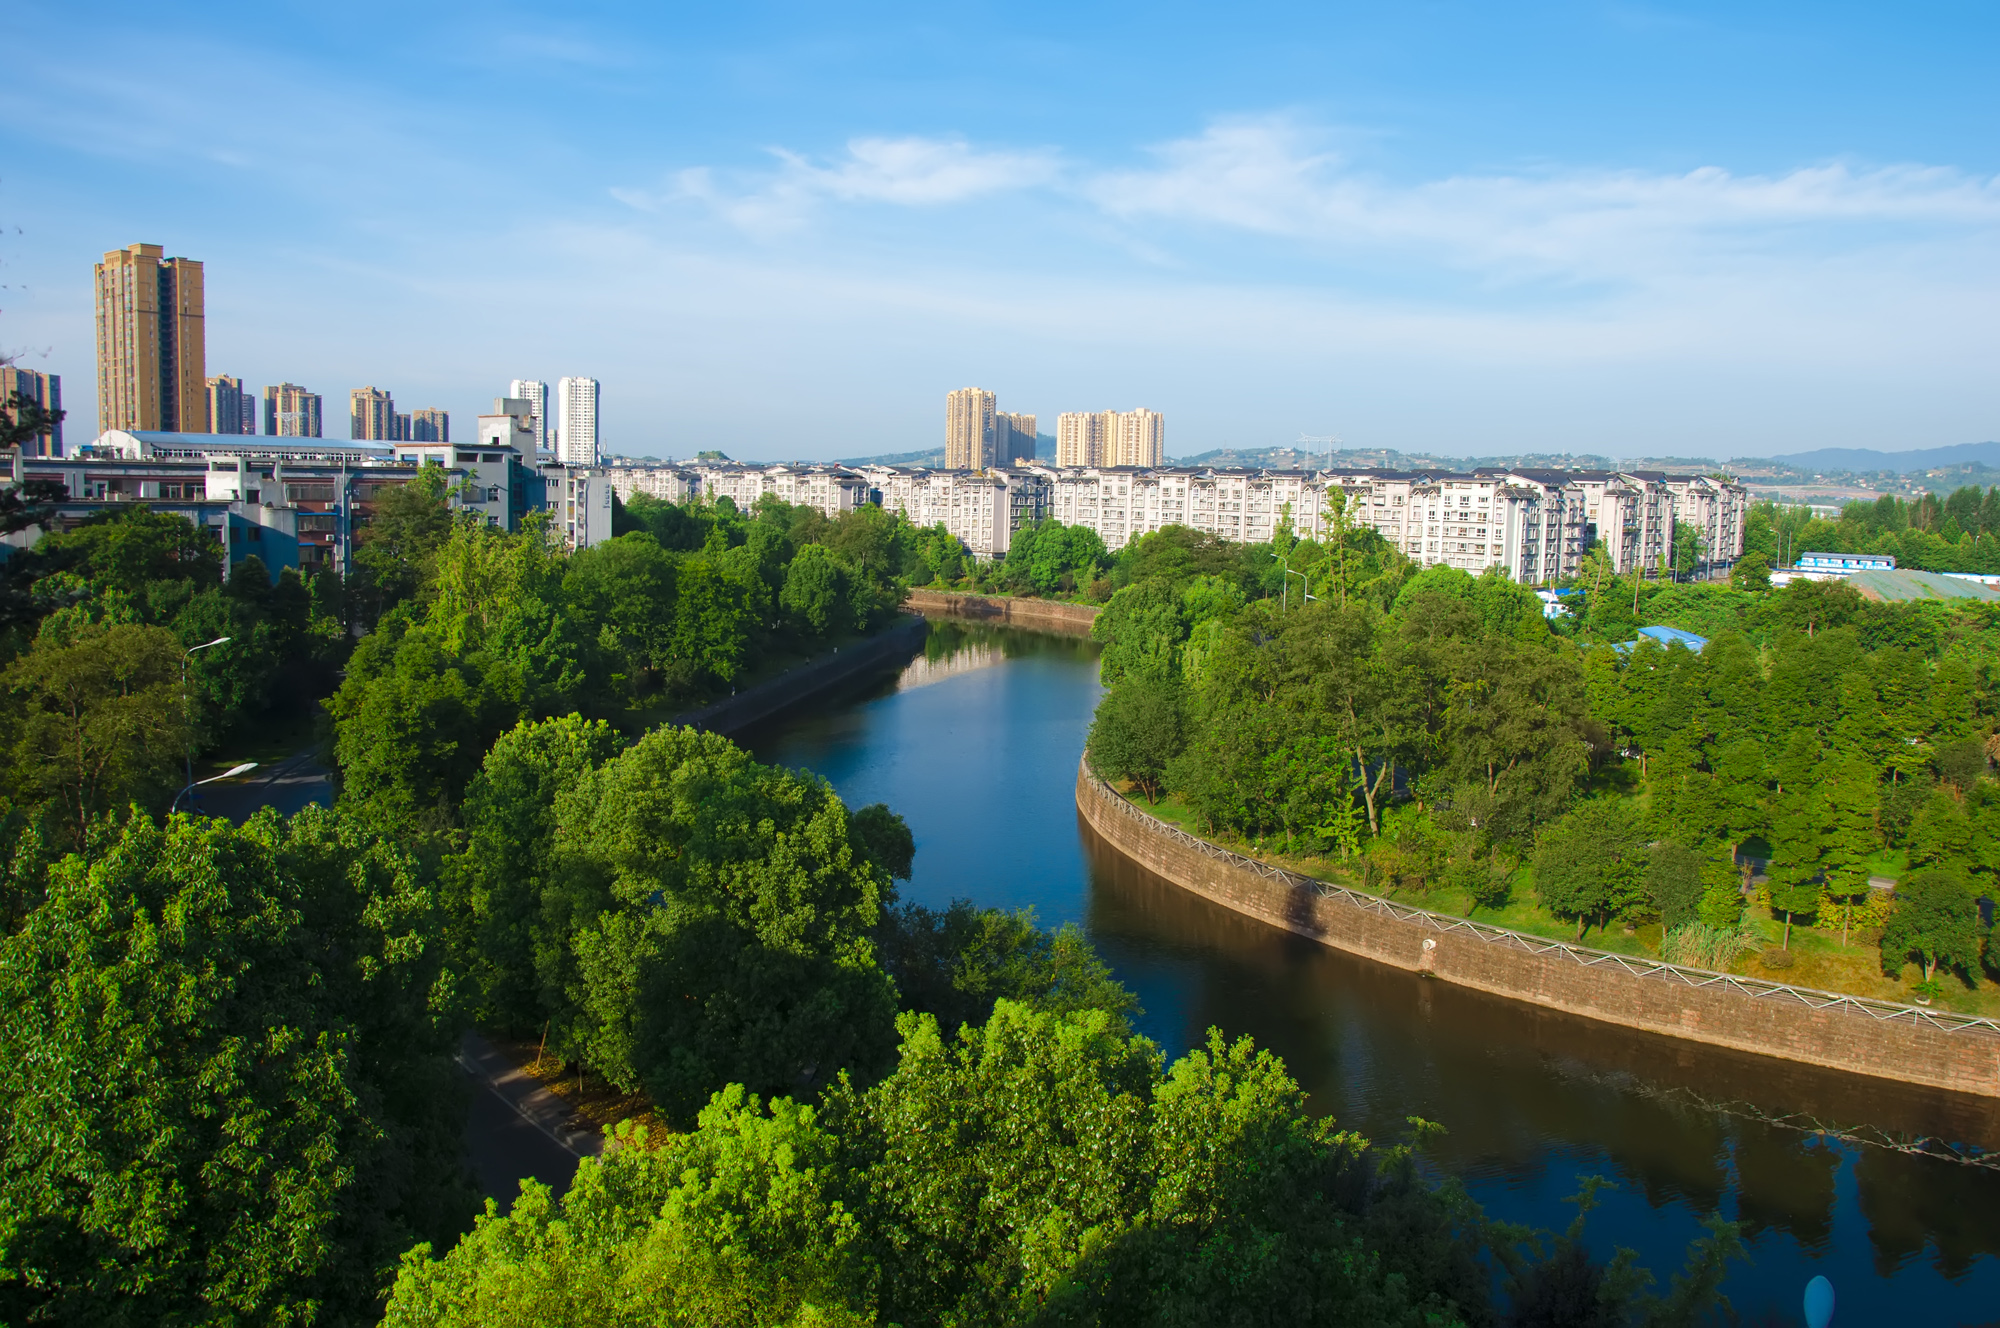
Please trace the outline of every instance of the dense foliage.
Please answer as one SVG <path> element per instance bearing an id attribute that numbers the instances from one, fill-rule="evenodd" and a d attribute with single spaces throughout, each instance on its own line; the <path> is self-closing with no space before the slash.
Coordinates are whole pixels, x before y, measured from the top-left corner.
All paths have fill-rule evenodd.
<path id="1" fill-rule="evenodd" d="M 436 519 L 443 502 L 404 490 L 393 521 L 377 519 L 369 547 L 372 584 L 407 586 L 357 646 L 340 688 L 327 704 L 344 796 L 406 832 L 436 832 L 461 825 L 467 788 L 497 737 L 521 722 L 579 712 L 629 728 L 732 687 L 763 660 L 878 626 L 901 600 L 900 579 L 916 553 L 915 531 L 873 506 L 829 521 L 814 509 L 765 500 L 747 517 L 728 503 L 678 506 L 639 496 L 615 512 L 618 536 L 590 549 L 565 554 L 536 523 L 517 535 Z"/>
<path id="2" fill-rule="evenodd" d="M 93 818 L 134 801 L 161 811 L 181 788 L 194 750 L 239 738 L 286 717 L 303 718 L 313 697 L 325 694 L 346 651 L 342 593 L 338 579 L 286 570 L 275 579 L 254 557 L 239 564 L 224 583 L 219 546 L 190 522 L 137 507 L 100 512 L 72 530 L 54 532 L 0 564 L 0 739 L 8 754 L 1 794 L 17 805 L 48 811 L 48 830 L 75 845 Z"/>
<path id="3" fill-rule="evenodd" d="M 1771 567 L 1791 562 L 1800 552 L 1889 553 L 1897 557 L 1898 566 L 1936 572 L 2000 572 L 2000 487 L 1961 486 L 1946 497 L 1928 493 L 1910 501 L 1889 495 L 1844 504 L 1834 521 L 1814 516 L 1809 509 L 1762 503 L 1753 507 L 1746 529 L 1746 553 L 1763 557 Z"/>
<path id="4" fill-rule="evenodd" d="M 1649 917 L 1719 930 L 1704 953 L 1732 952 L 1743 907 L 1736 852 L 1769 862 L 1768 892 L 1755 901 L 1778 917 L 1847 929 L 1886 922 L 1886 902 L 1868 883 L 1886 854 L 1957 883 L 1960 917 L 1979 894 L 2000 896 L 2000 785 L 1987 775 L 2000 702 L 2000 613 L 1980 602 L 1871 603 L 1842 583 L 1796 582 L 1779 592 L 1708 584 L 1635 584 L 1600 567 L 1569 615 L 1547 620 L 1536 598 L 1495 571 L 1476 579 L 1448 568 L 1365 568 L 1356 585 L 1322 569 L 1312 602 L 1285 604 L 1254 579 L 1159 556 L 1193 542 L 1187 533 L 1163 532 L 1136 542 L 1131 563 L 1162 566 L 1116 591 L 1097 622 L 1106 692 L 1090 740 L 1098 768 L 1153 795 L 1169 787 L 1210 827 L 1300 852 L 1356 857 L 1364 877 L 1391 888 L 1461 885 L 1478 904 L 1504 903 L 1516 878 L 1533 880 L 1541 906 L 1583 928 Z M 1917 944 L 1892 927 L 1882 957 L 1892 976 L 1906 960 L 1977 976 L 1980 940 Z M 1662 620 L 1711 637 L 1699 653 L 1645 639 L 1628 644 L 1640 623 Z M 1325 551 L 1296 545 L 1278 553 L 1325 568 Z"/>
<path id="5" fill-rule="evenodd" d="M 472 1234 L 442 1258 L 422 1247 L 406 1259 L 388 1307 L 390 1325 L 484 1325 L 1199 1324 L 1344 1323 L 1432 1325 L 1496 1323 L 1492 1269 L 1506 1268 L 1523 1303 L 1568 1299 L 1588 1317 L 1513 1317 L 1509 1322 L 1688 1323 L 1708 1304 L 1736 1238 L 1727 1228 L 1697 1246 L 1693 1266 L 1664 1302 L 1641 1297 L 1628 1259 L 1595 1264 L 1572 1237 L 1553 1259 L 1527 1259 L 1516 1232 L 1492 1230 L 1456 1187 L 1424 1182 L 1408 1144 L 1383 1150 L 1310 1114 L 1302 1092 L 1272 1056 L 1216 1034 L 1163 1072 L 1158 1050 L 1096 1009 L 1058 1015 L 1003 1000 L 983 1023 L 946 1036 L 931 1016 L 905 1015 L 895 1071 L 871 1085 L 844 1077 L 816 1107 L 729 1090 L 715 1095 L 693 1132 L 660 1139 L 626 1131 L 602 1160 L 588 1161 L 562 1201 L 530 1182 L 508 1216 L 491 1207 Z"/>
<path id="6" fill-rule="evenodd" d="M 448 1055 L 458 1026 L 437 898 L 412 858 L 338 814 L 312 808 L 285 823 L 266 811 L 239 829 L 217 820 L 97 824 L 88 851 L 48 860 L 30 831 L 11 854 L 10 894 L 39 902 L 0 944 L 0 1314 L 11 1323 L 370 1322 L 384 1271 L 416 1240 L 448 1238 L 461 1227 L 473 1197 L 460 1163 L 464 1090 Z"/>

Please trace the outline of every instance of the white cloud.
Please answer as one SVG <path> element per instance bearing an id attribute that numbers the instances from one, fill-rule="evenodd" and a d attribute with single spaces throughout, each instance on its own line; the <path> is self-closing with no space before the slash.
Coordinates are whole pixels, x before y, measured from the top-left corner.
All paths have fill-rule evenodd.
<path id="1" fill-rule="evenodd" d="M 782 165 L 775 173 L 730 184 L 718 183 L 715 172 L 705 166 L 678 171 L 665 191 L 613 188 L 613 196 L 631 206 L 648 211 L 682 200 L 702 203 L 733 224 L 753 232 L 776 232 L 798 226 L 824 201 L 927 207 L 958 203 L 982 196 L 1044 186 L 1058 179 L 1061 165 L 1054 153 L 1035 151 L 979 151 L 963 140 L 914 137 L 858 138 L 848 141 L 844 155 L 826 165 L 785 149 L 771 149 Z"/>
<path id="2" fill-rule="evenodd" d="M 1713 166 L 1680 173 L 1578 170 L 1455 176 L 1405 186 L 1364 175 L 1317 142 L 1321 136 L 1283 119 L 1225 122 L 1155 149 L 1155 167 L 1097 173 L 1085 186 L 1086 196 L 1103 211 L 1130 224 L 1178 223 L 1289 238 L 1319 249 L 1394 250 L 1461 270 L 1476 269 L 1501 277 L 1648 278 L 1778 250 L 1793 258 L 1819 256 L 1948 232 L 1974 232 L 2000 223 L 2000 183 L 1948 168 L 1898 165 L 1863 170 L 1841 163 L 1809 166 L 1778 175 L 1738 175 Z"/>

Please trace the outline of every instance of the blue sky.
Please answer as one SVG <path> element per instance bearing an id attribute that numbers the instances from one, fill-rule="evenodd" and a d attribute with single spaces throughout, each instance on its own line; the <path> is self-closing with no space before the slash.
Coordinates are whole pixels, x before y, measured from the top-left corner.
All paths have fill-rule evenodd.
<path id="1" fill-rule="evenodd" d="M 1841 446 L 1905 449 L 2000 438 L 2000 114 L 1990 90 L 2000 11 L 1973 4 L 827 5 L 58 5 L 14 0 L 0 170 L 0 349 L 62 374 L 76 436 L 95 426 L 89 266 L 105 250 L 143 239 L 206 262 L 209 370 L 323 391 L 331 419 L 363 382 L 392 389 L 401 408 L 445 406 L 464 424 L 514 377 L 587 373 L 603 380 L 606 448 L 680 457 L 711 446 L 750 458 L 830 457 L 935 446 L 948 388 L 980 384 L 1051 431 L 1057 411 L 1148 406 L 1166 413 L 1170 453 L 1337 434 L 1351 445 L 1477 453 L 1527 449 L 1730 456 Z"/>

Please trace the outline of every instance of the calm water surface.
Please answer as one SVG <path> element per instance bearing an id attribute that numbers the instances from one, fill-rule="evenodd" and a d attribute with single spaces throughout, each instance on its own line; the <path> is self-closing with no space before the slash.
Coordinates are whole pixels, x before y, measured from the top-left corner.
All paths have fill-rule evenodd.
<path id="1" fill-rule="evenodd" d="M 1970 1150 L 2000 1149 L 2000 1109 L 1996 1104 L 1823 1072 L 1616 1030 L 1381 968 L 1273 930 L 1182 892 L 1112 852 L 1081 823 L 1072 796 L 1076 763 L 1098 694 L 1093 646 L 1068 637 L 936 622 L 924 655 L 903 672 L 741 737 L 763 759 L 818 771 L 852 804 L 884 801 L 907 818 L 918 848 L 907 897 L 933 905 L 964 895 L 983 905 L 1031 906 L 1044 923 L 1078 921 L 1145 1007 L 1142 1029 L 1176 1055 L 1216 1026 L 1278 1051 L 1324 1113 L 1381 1141 L 1398 1138 L 1410 1114 L 1442 1123 L 1449 1132 L 1431 1151 L 1495 1217 L 1558 1229 L 1568 1224 L 1578 1176 L 1601 1175 L 1615 1183 L 1591 1218 L 1591 1239 L 1601 1252 L 1626 1244 L 1665 1282 L 1709 1211 L 1744 1222 L 1754 1264 L 1738 1267 L 1726 1290 L 1746 1318 L 1770 1309 L 1797 1323 L 1801 1287 L 1816 1272 L 1836 1283 L 1840 1324 L 2000 1324 L 2000 1171 L 1902 1152 L 1883 1143 L 1933 1138 Z"/>

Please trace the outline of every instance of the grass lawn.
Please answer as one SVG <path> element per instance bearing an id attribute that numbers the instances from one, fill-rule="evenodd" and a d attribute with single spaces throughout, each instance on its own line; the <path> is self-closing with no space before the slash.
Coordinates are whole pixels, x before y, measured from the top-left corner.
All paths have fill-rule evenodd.
<path id="1" fill-rule="evenodd" d="M 1763 952 L 1780 948 L 1784 922 L 1752 906 L 1744 926 L 1761 941 L 1764 949 L 1739 956 L 1730 971 L 1767 980 L 1910 1004 L 1921 973 L 1915 964 L 1905 965 L 1899 978 L 1885 977 L 1880 970 L 1879 931 L 1856 929 L 1843 946 L 1840 929 L 1792 926 L 1789 967 L 1767 967 Z M 1542 910 L 1534 892 L 1532 867 L 1524 865 L 1515 875 L 1513 894 L 1504 908 L 1473 911 L 1467 894 L 1447 887 L 1427 892 L 1404 890 L 1381 895 L 1396 902 L 1492 924 L 1533 935 L 1576 942 L 1576 925 Z M 1360 874 L 1335 859 L 1284 854 L 1282 844 L 1249 842 L 1231 835 L 1204 833 L 1196 814 L 1171 793 L 1154 805 L 1128 786 L 1126 795 L 1143 809 L 1162 820 L 1246 856 L 1305 875 L 1361 890 Z M 1663 930 L 1657 920 L 1639 923 L 1629 934 L 1621 924 L 1586 930 L 1581 943 L 1594 949 L 1658 958 Z M 1982 975 L 1976 988 L 1968 989 L 1956 975 L 1939 974 L 1945 992 L 1933 1003 L 1940 1009 L 2000 1018 L 2000 984 Z M 1904 863 L 1901 852 L 1881 854 L 1871 868 L 1881 875 L 1898 875 Z"/>

